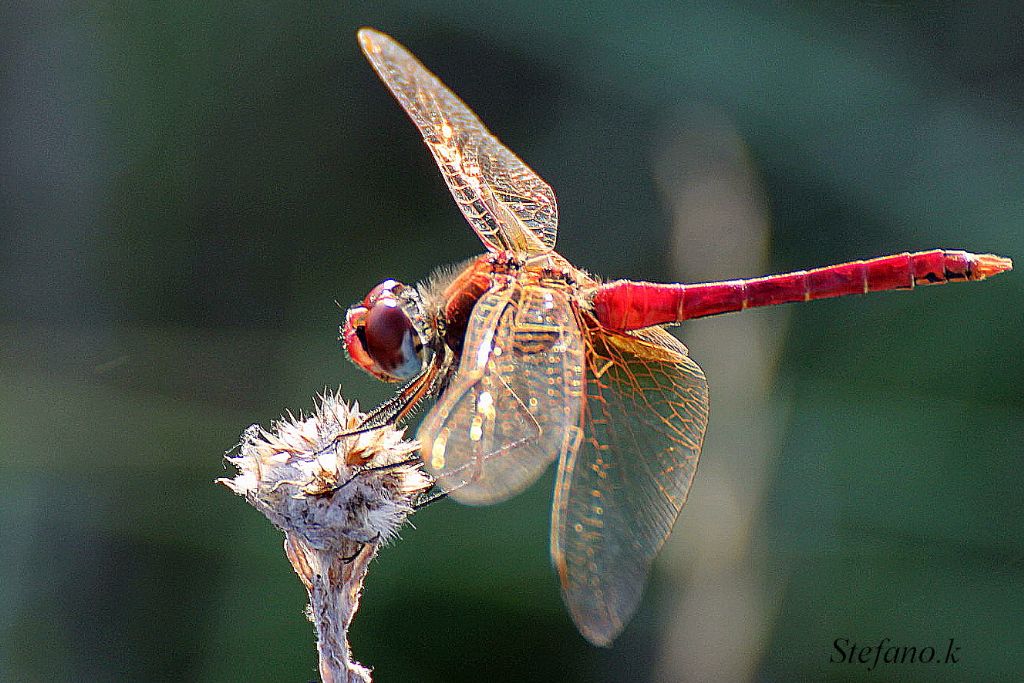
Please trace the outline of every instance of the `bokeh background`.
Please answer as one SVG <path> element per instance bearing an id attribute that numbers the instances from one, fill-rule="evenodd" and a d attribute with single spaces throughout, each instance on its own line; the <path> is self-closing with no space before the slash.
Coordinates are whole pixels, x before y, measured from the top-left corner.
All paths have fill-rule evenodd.
<path id="1" fill-rule="evenodd" d="M 394 34 L 454 88 L 502 139 L 555 187 L 560 203 L 559 251 L 580 266 L 610 278 L 687 281 L 748 276 L 939 246 L 1024 255 L 1024 7 L 1019 3 L 797 2 L 589 3 L 410 2 L 360 7 L 354 3 L 80 3 L 13 0 L 0 13 L 0 681 L 302 681 L 316 678 L 311 626 L 303 619 L 304 592 L 282 554 L 280 534 L 242 501 L 211 482 L 226 473 L 220 458 L 247 425 L 311 407 L 313 394 L 337 385 L 369 407 L 391 391 L 347 364 L 335 340 L 341 310 L 386 276 L 411 282 L 480 251 L 414 130 L 358 52 L 354 30 L 368 24 Z M 579 637 L 563 607 L 546 550 L 551 477 L 506 504 L 474 510 L 445 501 L 427 508 L 373 566 L 352 635 L 355 653 L 382 681 L 1009 680 L 1020 673 L 1024 630 L 1023 279 L 1013 272 L 990 282 L 836 300 L 696 321 L 678 330 L 712 382 L 712 411 L 704 458 L 687 509 L 658 562 L 639 613 L 611 650 L 593 649 Z M 960 648 L 957 665 L 861 665 L 835 662 L 837 640 Z"/>

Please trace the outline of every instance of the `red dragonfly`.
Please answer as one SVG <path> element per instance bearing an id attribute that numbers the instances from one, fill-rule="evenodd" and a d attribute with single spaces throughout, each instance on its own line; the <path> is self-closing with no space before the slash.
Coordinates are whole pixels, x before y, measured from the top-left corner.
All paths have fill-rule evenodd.
<path id="1" fill-rule="evenodd" d="M 943 250 L 907 253 L 780 275 L 702 284 L 603 283 L 556 254 L 557 206 L 551 187 L 494 137 L 468 107 L 401 45 L 385 34 L 365 27 L 357 34 L 366 57 L 420 131 L 463 215 L 488 251 L 457 269 L 445 269 L 416 287 L 386 279 L 348 311 L 340 336 L 353 362 L 386 382 L 407 382 L 395 396 L 369 414 L 367 428 L 404 418 L 424 397 L 439 398 L 418 429 L 423 463 L 453 499 L 470 504 L 490 504 L 513 496 L 535 481 L 552 461 L 558 461 L 552 516 L 550 551 L 568 608 L 581 632 L 592 644 L 609 645 L 637 608 L 649 566 L 670 533 L 694 479 L 708 417 L 708 390 L 705 376 L 684 347 L 662 325 L 746 308 L 964 280 L 980 280 L 1012 268 L 1009 258 Z"/>

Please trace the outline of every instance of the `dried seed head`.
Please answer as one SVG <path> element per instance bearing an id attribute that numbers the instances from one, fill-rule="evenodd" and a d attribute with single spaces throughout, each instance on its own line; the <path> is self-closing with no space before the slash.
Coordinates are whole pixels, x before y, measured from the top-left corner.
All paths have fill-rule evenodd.
<path id="1" fill-rule="evenodd" d="M 285 553 L 309 593 L 309 616 L 317 630 L 320 675 L 324 683 L 370 683 L 370 671 L 352 659 L 346 632 L 358 607 L 363 579 L 380 543 L 393 538 L 412 510 L 415 497 L 432 487 L 433 481 L 420 467 L 417 442 L 403 440 L 404 431 L 388 426 L 349 436 L 340 436 L 358 428 L 364 417 L 355 405 L 347 406 L 339 394 L 323 393 L 312 416 L 295 418 L 292 414 L 274 423 L 269 431 L 255 424 L 244 431 L 237 453 L 225 456 L 239 470 L 236 477 L 217 480 L 247 500 L 286 534 Z"/>
<path id="2" fill-rule="evenodd" d="M 403 439 L 404 430 L 389 426 L 338 439 L 339 434 L 358 428 L 363 416 L 356 405 L 348 406 L 338 394 L 324 392 L 312 416 L 303 418 L 290 415 L 274 423 L 269 431 L 257 425 L 250 426 L 242 435 L 238 452 L 225 458 L 239 469 L 237 477 L 216 480 L 246 499 L 286 533 L 297 535 L 312 547 L 321 550 L 336 550 L 346 541 L 365 543 L 392 539 L 412 509 L 413 498 L 431 487 L 433 482 L 414 460 L 418 442 Z"/>

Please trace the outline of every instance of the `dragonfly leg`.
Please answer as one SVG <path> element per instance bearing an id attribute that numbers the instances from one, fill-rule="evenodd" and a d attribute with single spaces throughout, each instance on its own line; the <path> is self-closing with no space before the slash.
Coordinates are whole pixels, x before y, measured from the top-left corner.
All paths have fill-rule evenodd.
<path id="1" fill-rule="evenodd" d="M 372 418 L 377 409 L 374 410 L 356 428 L 340 432 L 334 436 L 329 443 L 315 452 L 314 457 L 318 456 L 337 446 L 342 439 L 366 433 L 387 427 L 395 423 L 396 418 L 387 419 L 374 424 L 367 424 Z"/>
<path id="2" fill-rule="evenodd" d="M 343 431 L 335 435 L 329 444 L 317 451 L 316 455 L 320 455 L 336 445 L 342 439 L 376 430 L 397 423 L 409 414 L 422 398 L 433 391 L 439 375 L 439 369 L 435 364 L 406 384 L 399 392 L 367 413 L 358 426 L 353 429 Z"/>
<path id="3" fill-rule="evenodd" d="M 380 532 L 375 537 L 368 542 L 360 542 L 357 549 L 350 555 L 340 558 L 343 564 L 349 564 L 355 560 L 365 549 L 367 545 L 374 544 L 380 540 Z"/>
<path id="4" fill-rule="evenodd" d="M 440 372 L 440 363 L 434 363 L 400 389 L 396 394 L 367 413 L 360 425 L 354 430 L 341 434 L 338 438 L 373 430 L 383 426 L 397 423 L 406 417 L 424 397 L 436 391 Z"/>
<path id="5" fill-rule="evenodd" d="M 485 475 L 484 467 L 488 459 L 507 456 L 508 451 L 529 440 L 529 436 L 517 441 L 507 444 L 501 448 L 487 454 L 474 456 L 468 461 L 456 467 L 449 468 L 434 474 L 437 483 L 443 490 L 439 493 L 432 493 L 422 494 L 420 501 L 412 505 L 415 511 L 458 490 L 471 485 L 479 483 Z"/>
<path id="6" fill-rule="evenodd" d="M 438 490 L 433 493 L 424 493 L 412 506 L 414 511 L 417 511 L 431 504 L 448 497 L 450 491 Z M 453 491 L 466 484 L 459 484 L 461 485 L 452 489 Z"/>
<path id="7" fill-rule="evenodd" d="M 343 482 L 330 490 L 331 493 L 341 490 L 360 476 L 367 474 L 381 472 L 408 466 L 412 466 L 420 463 L 422 461 L 418 455 L 411 458 L 397 462 L 384 465 L 365 467 L 359 467 Z"/>

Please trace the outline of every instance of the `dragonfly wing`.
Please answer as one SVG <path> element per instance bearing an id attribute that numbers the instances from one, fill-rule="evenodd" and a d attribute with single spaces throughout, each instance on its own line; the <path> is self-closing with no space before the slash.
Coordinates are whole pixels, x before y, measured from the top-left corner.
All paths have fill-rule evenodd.
<path id="1" fill-rule="evenodd" d="M 490 251 L 509 250 L 527 254 L 543 253 L 554 249 L 557 231 L 557 205 L 552 189 L 513 153 L 501 144 L 467 106 L 406 49 L 389 36 L 364 27 L 358 34 L 363 51 L 379 76 L 391 91 L 418 128 L 435 159 L 458 206 L 479 237 Z"/>
<path id="2" fill-rule="evenodd" d="M 684 504 L 696 470 L 708 415 L 707 381 L 698 365 L 688 357 L 685 347 L 661 327 L 630 334 L 606 331 L 584 316 L 587 364 L 583 443 L 577 452 L 563 460 L 559 469 L 553 511 L 551 549 L 567 605 L 582 634 L 593 643 L 606 646 L 617 636 L 638 604 L 651 562 L 662 546 Z"/>
<path id="3" fill-rule="evenodd" d="M 583 382 L 582 338 L 566 294 L 558 289 L 514 283 L 488 291 L 476 304 L 466 336 L 459 369 L 453 381 L 424 420 L 418 433 L 425 467 L 456 500 L 472 504 L 492 503 L 513 496 L 535 480 L 549 463 L 579 445 Z"/>

